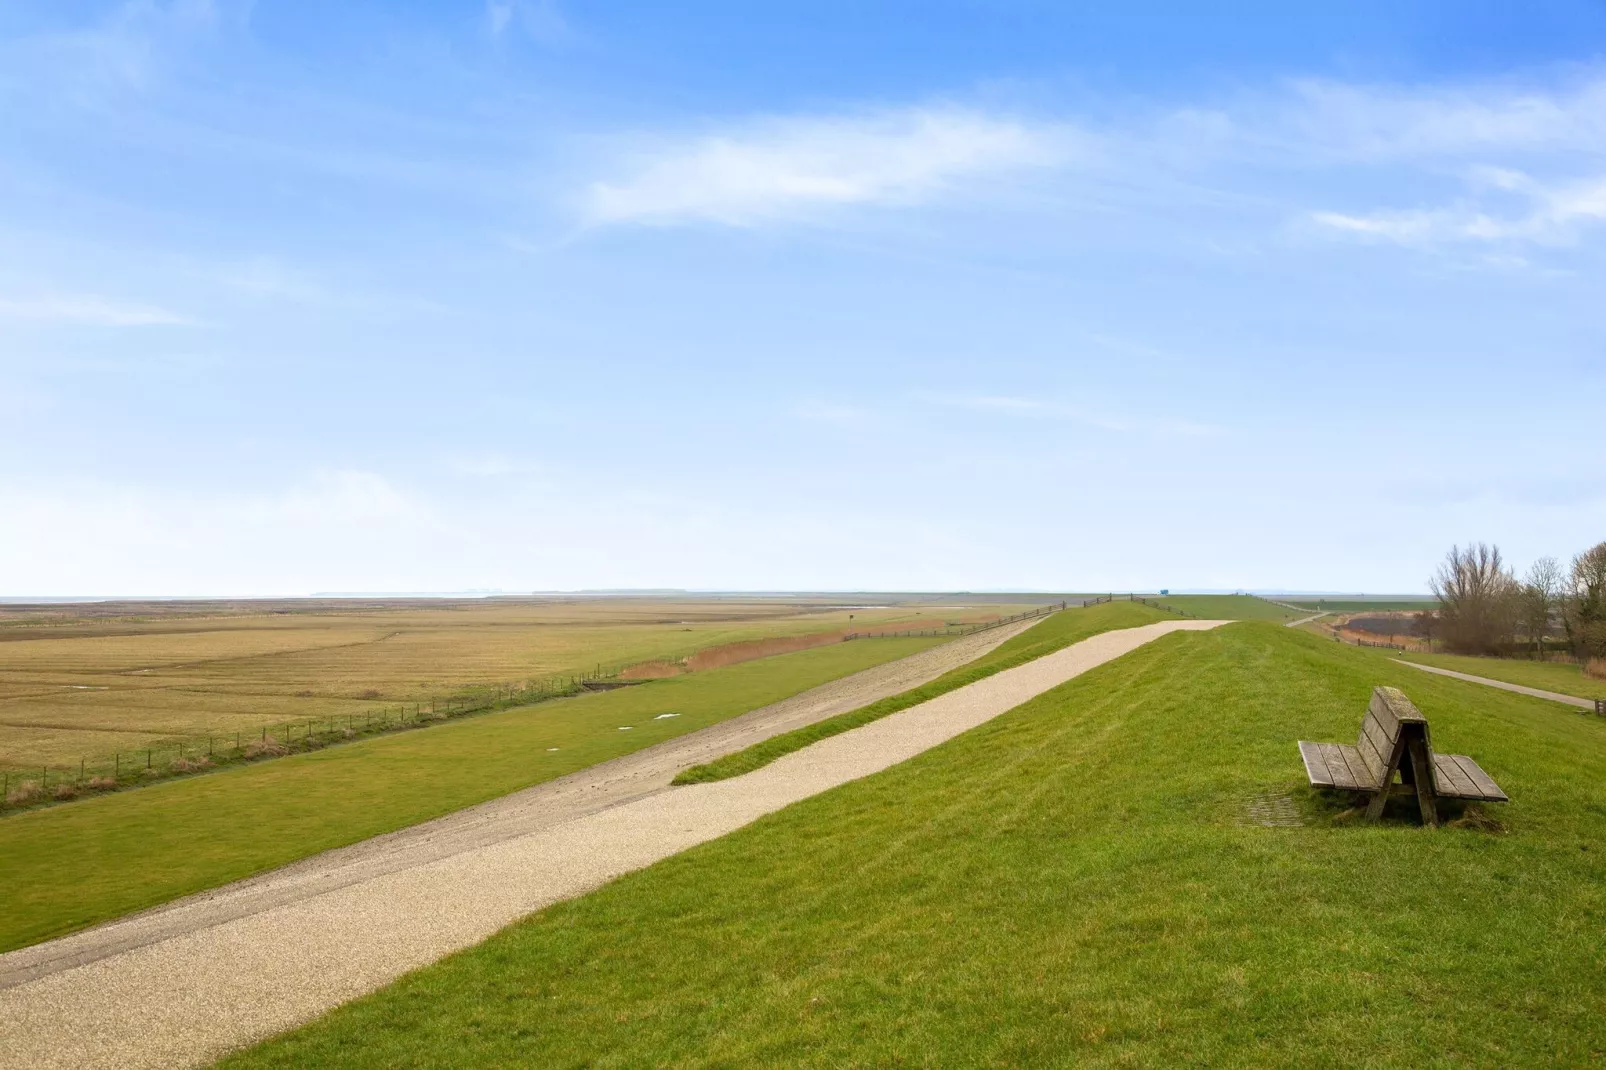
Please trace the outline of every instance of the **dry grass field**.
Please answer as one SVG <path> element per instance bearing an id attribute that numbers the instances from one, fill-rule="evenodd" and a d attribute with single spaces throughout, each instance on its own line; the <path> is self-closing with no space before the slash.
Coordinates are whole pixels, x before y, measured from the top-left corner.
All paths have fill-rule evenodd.
<path id="1" fill-rule="evenodd" d="M 76 768 L 78 761 L 213 735 L 249 734 L 290 722 L 365 714 L 490 686 L 562 676 L 657 659 L 671 661 L 732 643 L 843 630 L 877 625 L 921 628 L 1019 611 L 1020 606 L 909 603 L 845 608 L 826 599 L 740 599 L 701 596 L 432 600 L 304 600 L 279 602 L 143 603 L 0 607 L 0 770 L 35 771 L 45 765 Z"/>

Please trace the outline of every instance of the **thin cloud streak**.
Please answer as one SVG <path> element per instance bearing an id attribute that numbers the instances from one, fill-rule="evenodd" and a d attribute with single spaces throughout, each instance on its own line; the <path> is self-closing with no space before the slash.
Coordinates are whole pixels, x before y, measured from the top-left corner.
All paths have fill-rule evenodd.
<path id="1" fill-rule="evenodd" d="M 158 306 L 138 303 L 119 302 L 91 296 L 47 296 L 22 299 L 0 299 L 0 322 L 53 322 L 115 327 L 171 326 L 198 326 L 197 320 Z"/>
<path id="2" fill-rule="evenodd" d="M 968 109 L 916 107 L 867 115 L 763 120 L 743 129 L 707 136 L 644 154 L 628 177 L 593 183 L 585 195 L 584 216 L 590 224 L 674 224 L 708 222 L 740 227 L 796 218 L 808 212 L 865 204 L 912 205 L 937 199 L 982 176 L 1054 165 L 1066 158 L 1071 144 L 1064 129 Z"/>
<path id="3" fill-rule="evenodd" d="M 1193 421 L 1140 417 L 1099 412 L 1058 402 L 1003 395 L 954 395 L 934 394 L 919 397 L 925 403 L 944 407 L 1019 414 L 1023 416 L 1064 420 L 1095 429 L 1114 433 L 1188 437 L 1209 437 L 1223 434 L 1223 428 Z"/>

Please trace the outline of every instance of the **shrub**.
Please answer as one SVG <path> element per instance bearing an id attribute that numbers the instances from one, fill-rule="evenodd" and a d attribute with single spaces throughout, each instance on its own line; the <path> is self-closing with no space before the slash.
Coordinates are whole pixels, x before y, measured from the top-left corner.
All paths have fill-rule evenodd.
<path id="1" fill-rule="evenodd" d="M 117 782 L 113 777 L 100 776 L 96 776 L 87 781 L 84 786 L 88 790 L 109 790 L 113 789 L 117 786 Z"/>
<path id="2" fill-rule="evenodd" d="M 190 773 L 210 768 L 213 764 L 211 758 L 204 756 L 192 758 L 179 757 L 170 762 L 170 770 L 175 773 Z"/>
<path id="3" fill-rule="evenodd" d="M 1589 676 L 1601 679 L 1606 679 L 1606 658 L 1591 658 L 1584 666 L 1584 673 Z"/>
<path id="4" fill-rule="evenodd" d="M 1606 542 L 1602 542 L 1575 557 L 1572 564 L 1568 590 L 1563 603 L 1563 618 L 1568 637 L 1574 648 L 1575 655 L 1582 661 L 1606 658 Z"/>
<path id="5" fill-rule="evenodd" d="M 44 796 L 40 783 L 33 781 L 23 781 L 21 784 L 7 792 L 5 799 L 7 805 L 19 806 L 33 802 Z"/>
<path id="6" fill-rule="evenodd" d="M 78 789 L 72 784 L 64 783 L 56 786 L 51 793 L 56 800 L 67 800 L 78 797 Z"/>
<path id="7" fill-rule="evenodd" d="M 281 743 L 275 740 L 263 740 L 250 743 L 245 747 L 244 756 L 249 759 L 284 756 L 289 753 L 289 749 Z"/>

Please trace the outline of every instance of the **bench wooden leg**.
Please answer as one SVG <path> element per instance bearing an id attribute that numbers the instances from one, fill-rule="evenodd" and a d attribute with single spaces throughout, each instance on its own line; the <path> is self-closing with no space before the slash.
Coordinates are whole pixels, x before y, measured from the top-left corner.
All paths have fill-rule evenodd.
<path id="1" fill-rule="evenodd" d="M 1419 736 L 1414 736 L 1407 745 L 1412 766 L 1415 790 L 1423 823 L 1425 827 L 1436 827 L 1438 823 L 1435 792 L 1433 786 L 1433 772 L 1427 754 L 1425 741 Z"/>

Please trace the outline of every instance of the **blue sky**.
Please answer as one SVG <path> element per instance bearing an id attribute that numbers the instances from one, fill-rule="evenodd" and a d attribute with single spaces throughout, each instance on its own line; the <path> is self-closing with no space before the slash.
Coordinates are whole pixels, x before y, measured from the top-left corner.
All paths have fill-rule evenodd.
<path id="1" fill-rule="evenodd" d="M 111 3 L 0 3 L 0 594 L 225 594 L 665 586 L 730 589 L 1236 588 L 1416 591 L 1452 542 L 1496 540 L 1518 566 L 1606 539 L 1606 9 L 1597 3 L 1090 4 L 1048 3 L 297 3 L 184 0 Z"/>

